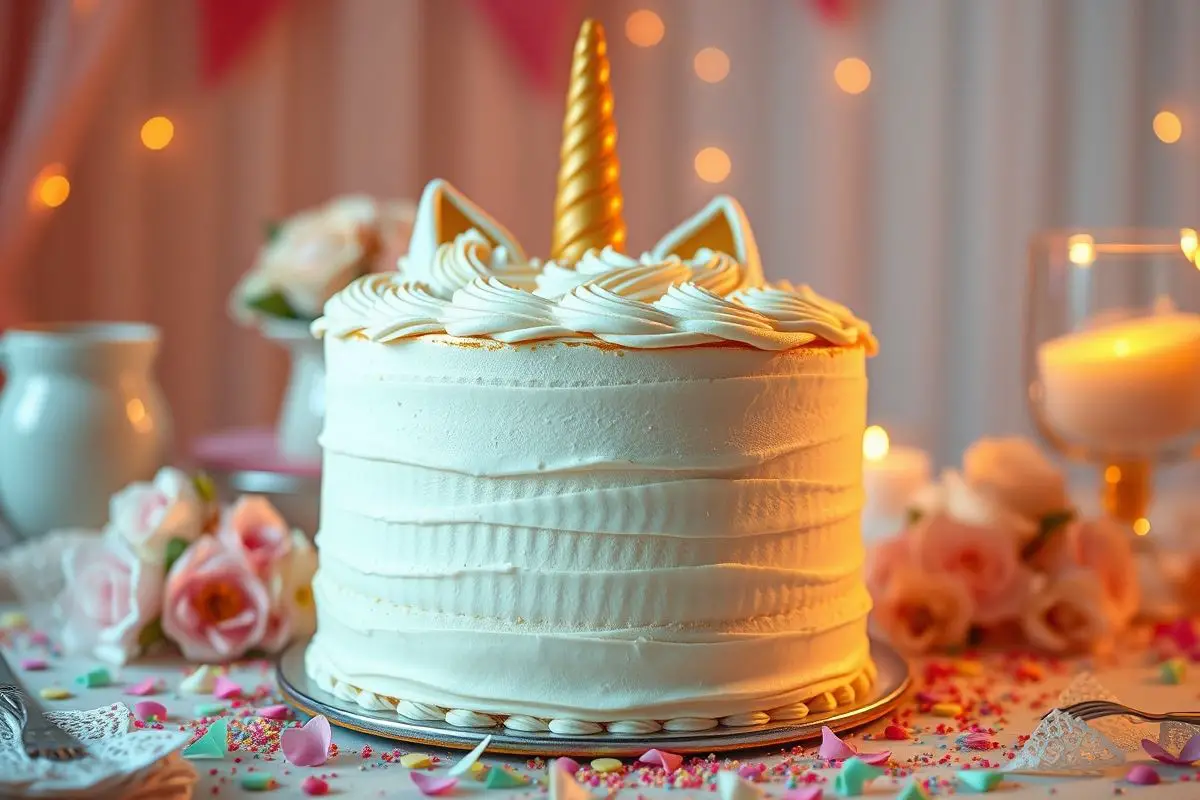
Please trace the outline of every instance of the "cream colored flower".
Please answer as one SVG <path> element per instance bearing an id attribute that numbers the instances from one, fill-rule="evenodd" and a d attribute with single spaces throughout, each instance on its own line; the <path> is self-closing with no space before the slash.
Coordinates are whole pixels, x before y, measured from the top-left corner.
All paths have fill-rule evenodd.
<path id="1" fill-rule="evenodd" d="M 1096 573 L 1088 569 L 1072 568 L 1054 577 L 1043 590 L 1032 595 L 1027 603 L 1021 619 L 1022 629 L 1031 643 L 1048 651 L 1056 653 L 1091 652 L 1110 648 L 1117 627 L 1114 620 L 1114 610 Z"/>
<path id="2" fill-rule="evenodd" d="M 965 480 L 980 493 L 989 497 L 997 504 L 1035 524 L 1046 515 L 1070 509 L 1065 479 L 1061 471 L 1045 457 L 1036 445 L 1024 438 L 1012 437 L 1008 438 L 984 438 L 973 444 L 964 454 L 963 467 Z"/>
<path id="3" fill-rule="evenodd" d="M 1038 532 L 1036 523 L 1014 513 L 964 479 L 961 474 L 953 470 L 947 470 L 942 473 L 939 482 L 928 485 L 913 497 L 910 506 L 923 520 L 941 515 L 965 525 L 991 529 L 1010 537 L 1016 547 L 1032 538 Z"/>
<path id="4" fill-rule="evenodd" d="M 263 273 L 284 296 L 294 311 L 302 317 L 314 318 L 320 315 L 326 301 L 365 271 L 369 231 L 352 214 L 307 212 L 288 221 L 273 241 L 266 246 L 255 269 Z"/>
<path id="5" fill-rule="evenodd" d="M 925 572 L 906 567 L 892 574 L 886 587 L 880 596 L 875 598 L 874 619 L 893 645 L 906 653 L 917 654 L 962 644 L 966 638 L 974 611 L 972 599 L 965 586 L 952 575 Z"/>

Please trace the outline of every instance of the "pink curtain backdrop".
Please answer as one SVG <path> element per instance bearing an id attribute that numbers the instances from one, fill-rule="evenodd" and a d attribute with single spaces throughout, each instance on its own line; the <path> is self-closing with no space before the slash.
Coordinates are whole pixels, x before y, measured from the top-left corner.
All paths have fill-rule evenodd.
<path id="1" fill-rule="evenodd" d="M 948 462 L 976 435 L 1028 430 L 1021 379 L 1020 314 L 1027 236 L 1043 225 L 1151 223 L 1200 227 L 1200 47 L 1200 4 L 1189 0 L 1006 0 L 876 0 L 861 5 L 846 23 L 830 24 L 807 3 L 770 0 L 580 0 L 557 45 L 548 91 L 537 91 L 477 0 L 293 0 L 218 87 L 208 90 L 199 79 L 195 3 L 96 1 L 90 13 L 123 19 L 129 30 L 95 60 L 113 71 L 90 95 L 56 89 L 39 96 L 40 117 L 86 113 L 70 157 L 10 126 L 0 182 L 0 270 L 28 319 L 139 318 L 162 325 L 166 338 L 159 370 L 184 440 L 210 429 L 271 422 L 284 381 L 284 353 L 227 319 L 226 296 L 260 245 L 263 223 L 347 190 L 414 198 L 429 177 L 445 176 L 499 217 L 535 253 L 547 249 L 571 30 L 583 14 L 597 15 L 608 27 L 631 247 L 641 249 L 720 190 L 739 196 L 753 220 L 767 270 L 843 299 L 874 322 L 885 347 L 871 365 L 872 414 L 901 438 L 921 442 Z M 73 189 L 66 205 L 37 217 L 44 229 L 13 284 L 12 219 L 28 217 L 28 181 L 46 161 L 67 160 Z M 626 16 L 648 6 L 661 14 L 667 33 L 656 47 L 636 48 L 623 35 Z M 869 89 L 859 96 L 844 95 L 831 79 L 837 61 L 862 57 L 873 71 Z M 733 171 L 719 187 L 698 180 L 692 158 L 708 145 L 727 151 Z M 692 71 L 695 53 L 713 45 L 728 53 L 732 70 L 721 84 L 704 84 Z M 172 117 L 177 131 L 169 148 L 151 153 L 137 139 L 141 122 L 157 113 Z M 1155 139 L 1149 123 L 1160 107 L 1180 113 L 1185 136 L 1169 147 Z"/>

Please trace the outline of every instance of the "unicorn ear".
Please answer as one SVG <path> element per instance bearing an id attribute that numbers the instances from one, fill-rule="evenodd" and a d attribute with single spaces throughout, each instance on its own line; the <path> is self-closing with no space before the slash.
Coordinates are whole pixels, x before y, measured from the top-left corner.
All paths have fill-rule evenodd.
<path id="1" fill-rule="evenodd" d="M 656 244 L 650 253 L 659 260 L 673 254 L 685 259 L 691 258 L 702 248 L 723 252 L 735 258 L 744 268 L 742 284 L 746 286 L 762 286 L 764 279 L 759 251 L 748 218 L 739 203 L 728 195 L 719 195 L 708 203 L 702 210 L 670 231 Z"/>
<path id="2" fill-rule="evenodd" d="M 438 246 L 473 228 L 477 230 L 494 246 L 501 246 L 506 249 L 510 262 L 524 263 L 528 260 L 524 250 L 507 229 L 449 183 L 441 179 L 434 179 L 427 184 L 418 205 L 408 252 L 410 262 L 417 265 L 431 264 Z"/>

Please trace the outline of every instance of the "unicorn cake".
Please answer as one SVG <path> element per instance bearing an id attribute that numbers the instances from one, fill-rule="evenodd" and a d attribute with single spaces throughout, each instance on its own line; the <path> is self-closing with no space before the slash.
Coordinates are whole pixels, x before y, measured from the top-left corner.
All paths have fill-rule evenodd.
<path id="1" fill-rule="evenodd" d="M 868 324 L 807 287 L 766 281 L 751 227 L 737 201 L 720 196 L 637 258 L 627 255 L 604 31 L 588 21 L 575 45 L 550 256 L 533 259 L 501 224 L 444 181 L 432 181 L 421 198 L 409 251 L 396 272 L 363 277 L 332 298 L 312 328 L 324 341 L 328 375 L 318 573 L 314 582 L 319 628 L 306 653 L 306 671 L 325 690 L 369 709 L 458 726 L 577 735 L 740 728 L 835 709 L 867 693 L 874 677 L 865 622 L 871 603 L 863 582 L 861 441 L 866 413 L 865 360 L 877 347 Z"/>

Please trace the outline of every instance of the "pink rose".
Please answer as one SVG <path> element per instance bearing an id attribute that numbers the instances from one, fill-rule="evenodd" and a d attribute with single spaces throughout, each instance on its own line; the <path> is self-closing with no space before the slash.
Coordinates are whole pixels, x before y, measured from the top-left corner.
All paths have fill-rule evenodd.
<path id="1" fill-rule="evenodd" d="M 1117 626 L 1123 626 L 1131 620 L 1138 610 L 1140 599 L 1137 571 L 1133 568 L 1134 560 L 1130 531 L 1125 527 L 1105 517 L 1101 517 L 1072 523 L 1065 533 L 1068 556 L 1072 563 L 1095 573 L 1111 618 Z"/>
<path id="2" fill-rule="evenodd" d="M 66 587 L 58 599 L 57 612 L 63 622 L 63 645 L 71 652 L 84 653 L 115 664 L 123 664 L 141 652 L 140 633 L 160 613 L 162 592 L 162 566 L 144 563 L 123 540 L 97 537 L 91 541 L 82 542 L 64 554 L 63 565 Z"/>
<path id="3" fill-rule="evenodd" d="M 225 511 L 220 522 L 218 537 L 231 549 L 241 551 L 260 577 L 265 579 L 272 568 L 290 553 L 292 542 L 292 531 L 282 517 L 266 497 L 258 495 L 244 495 Z"/>
<path id="4" fill-rule="evenodd" d="M 196 491 L 190 476 L 178 469 L 167 467 L 159 470 L 152 483 L 141 482 L 130 484 L 111 497 L 107 535 L 125 540 L 143 560 L 160 565 L 164 563 L 168 541 L 176 538 L 191 542 L 200 535 L 205 515 L 204 504 Z"/>
<path id="5" fill-rule="evenodd" d="M 961 583 L 971 598 L 975 610 L 974 622 L 989 625 L 1018 615 L 1028 594 L 1032 576 L 1020 562 L 1016 544 L 1011 536 L 994 526 L 983 526 L 959 521 L 945 514 L 939 514 L 921 521 L 911 530 L 912 544 L 916 564 L 925 573 L 949 576 Z"/>
<path id="6" fill-rule="evenodd" d="M 1102 582 L 1096 573 L 1086 569 L 1073 568 L 1056 575 L 1046 588 L 1029 598 L 1022 614 L 1021 625 L 1028 639 L 1037 646 L 1055 653 L 1101 651 L 1111 647 L 1116 628 L 1110 604 L 1106 602 Z"/>
<path id="7" fill-rule="evenodd" d="M 966 639 L 974 610 L 970 596 L 961 582 L 947 574 L 927 574 L 911 567 L 902 567 L 894 572 L 885 590 L 875 598 L 874 620 L 893 644 L 905 653 L 918 654 L 962 644 Z"/>
<path id="8" fill-rule="evenodd" d="M 266 586 L 240 550 L 215 537 L 203 536 L 193 544 L 173 566 L 167 577 L 162 623 L 165 634 L 178 645 L 187 659 L 195 661 L 228 661 L 239 657 L 260 644 L 266 629 L 270 612 L 270 599 Z"/>
<path id="9" fill-rule="evenodd" d="M 901 535 L 881 540 L 868 549 L 865 571 L 865 579 L 867 587 L 873 597 L 882 596 L 891 582 L 894 576 L 912 563 L 912 553 L 911 540 L 902 532 Z"/>

